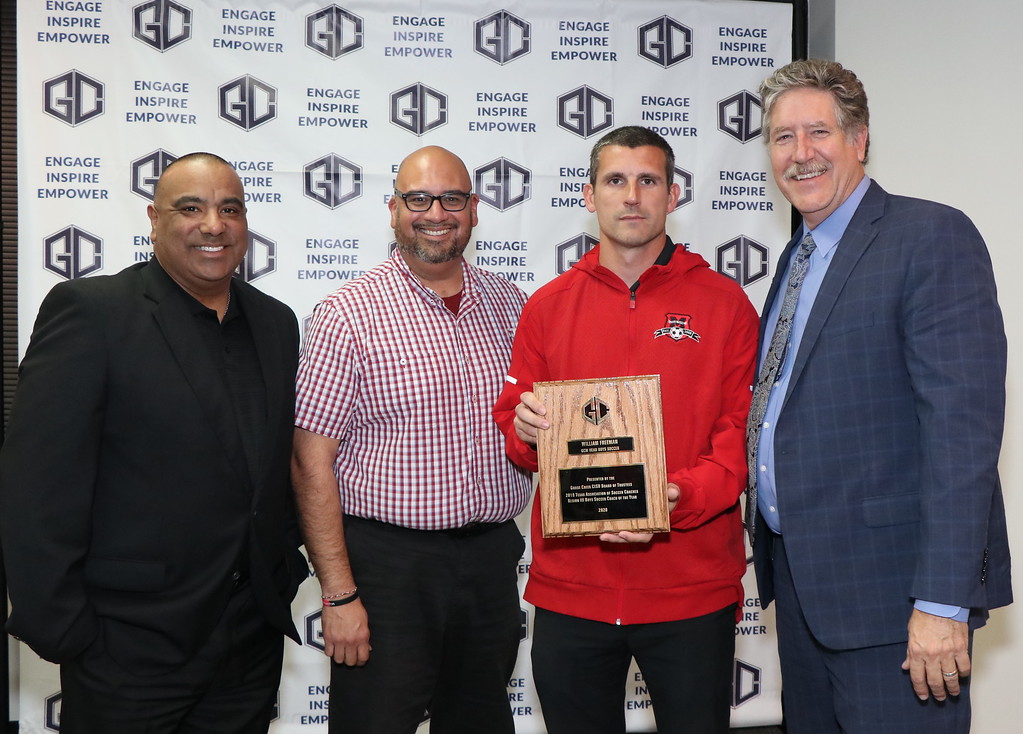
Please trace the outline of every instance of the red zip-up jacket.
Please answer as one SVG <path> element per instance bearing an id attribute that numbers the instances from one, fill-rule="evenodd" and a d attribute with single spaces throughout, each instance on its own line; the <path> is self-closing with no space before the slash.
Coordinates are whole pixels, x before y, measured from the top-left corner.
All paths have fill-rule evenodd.
<path id="1" fill-rule="evenodd" d="M 542 538 L 538 502 L 534 504 L 531 529 L 533 553 L 525 599 L 536 606 L 567 615 L 616 624 L 652 623 L 698 617 L 740 601 L 746 564 L 739 498 L 746 482 L 745 431 L 755 359 L 758 317 L 747 296 L 735 282 L 711 270 L 704 258 L 677 246 L 666 264 L 650 266 L 634 291 L 611 271 L 599 264 L 599 244 L 563 275 L 538 290 L 524 307 L 515 337 L 509 376 L 493 413 L 506 437 L 506 452 L 518 465 L 536 471 L 536 450 L 516 437 L 512 421 L 522 392 L 532 390 L 534 381 L 579 379 L 660 374 L 668 481 L 680 487 L 680 500 L 671 515 L 672 532 L 655 535 L 650 544 L 610 544 L 593 537 Z"/>

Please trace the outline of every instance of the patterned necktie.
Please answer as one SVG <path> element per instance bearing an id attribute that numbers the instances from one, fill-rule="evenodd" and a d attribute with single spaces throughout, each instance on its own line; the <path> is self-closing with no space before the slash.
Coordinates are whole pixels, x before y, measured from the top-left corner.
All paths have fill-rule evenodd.
<path id="1" fill-rule="evenodd" d="M 801 243 L 790 272 L 778 320 L 754 388 L 747 428 L 748 487 L 746 503 L 745 522 L 751 544 L 754 540 L 757 494 L 756 482 L 758 465 L 757 456 L 761 428 L 771 391 L 776 381 L 787 351 L 793 318 L 800 291 L 809 267 L 809 259 L 816 246 L 811 234 L 807 232 Z"/>

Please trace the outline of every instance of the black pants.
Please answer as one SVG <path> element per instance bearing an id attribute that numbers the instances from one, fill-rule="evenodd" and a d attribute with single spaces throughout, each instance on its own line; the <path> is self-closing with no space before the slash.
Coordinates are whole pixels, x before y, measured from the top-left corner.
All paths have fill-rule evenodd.
<path id="1" fill-rule="evenodd" d="M 280 681 L 283 652 L 283 634 L 268 625 L 259 611 L 248 587 L 244 586 L 233 595 L 220 622 L 196 656 L 173 672 L 149 675 L 126 671 L 104 652 L 102 639 L 89 648 L 81 658 L 61 666 L 62 703 L 60 727 L 62 734 L 262 734 L 268 730 Z"/>
<path id="2" fill-rule="evenodd" d="M 625 730 L 624 703 L 628 670 L 634 656 L 649 692 L 659 734 L 727 734 L 729 729 L 731 684 L 735 641 L 735 604 L 698 618 L 663 623 L 620 625 L 597 622 L 536 609 L 532 647 L 533 674 L 548 734 L 623 734 Z"/>
<path id="3" fill-rule="evenodd" d="M 429 710 L 431 734 L 513 734 L 514 726 L 506 686 L 514 668 L 520 636 L 520 618 L 516 571 L 525 544 L 513 521 L 477 534 L 464 535 L 416 530 L 345 516 L 346 543 L 359 593 L 367 612 L 372 651 L 365 667 L 352 667 L 331 663 L 330 734 L 404 734 L 413 732 Z"/>

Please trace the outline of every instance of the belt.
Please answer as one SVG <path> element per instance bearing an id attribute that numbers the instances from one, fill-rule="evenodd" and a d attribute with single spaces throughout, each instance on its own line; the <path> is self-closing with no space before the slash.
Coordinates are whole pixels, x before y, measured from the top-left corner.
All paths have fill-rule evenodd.
<path id="1" fill-rule="evenodd" d="M 344 514 L 343 518 L 344 524 L 365 524 L 378 527 L 379 529 L 394 532 L 403 532 L 421 534 L 441 534 L 455 538 L 467 538 L 482 535 L 513 522 L 511 519 L 499 522 L 471 522 L 459 527 L 430 530 L 407 527 L 352 515 Z"/>

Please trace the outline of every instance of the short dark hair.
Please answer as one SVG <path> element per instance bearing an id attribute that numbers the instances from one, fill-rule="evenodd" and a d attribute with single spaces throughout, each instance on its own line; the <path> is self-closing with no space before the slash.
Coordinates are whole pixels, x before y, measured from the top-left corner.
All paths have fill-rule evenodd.
<path id="1" fill-rule="evenodd" d="M 671 187 L 674 178 L 675 158 L 672 148 L 664 138 L 655 132 L 647 128 L 639 126 L 624 126 L 612 130 L 596 142 L 591 151 L 590 158 L 590 186 L 596 186 L 600 151 L 609 146 L 620 146 L 628 148 L 636 148 L 650 146 L 661 149 L 665 155 L 665 162 L 666 186 Z"/>
<path id="2" fill-rule="evenodd" d="M 187 162 L 191 160 L 199 160 L 213 163 L 213 162 L 225 165 L 233 169 L 233 166 L 225 159 L 215 154 L 202 151 L 197 151 L 189 153 L 177 158 L 165 167 L 158 180 L 154 189 L 154 200 L 159 187 L 159 183 L 166 171 L 178 163 Z"/>

